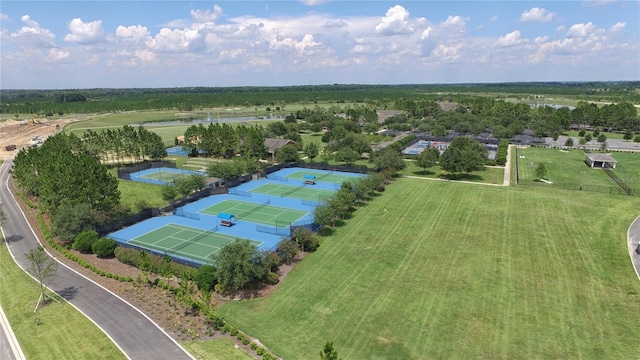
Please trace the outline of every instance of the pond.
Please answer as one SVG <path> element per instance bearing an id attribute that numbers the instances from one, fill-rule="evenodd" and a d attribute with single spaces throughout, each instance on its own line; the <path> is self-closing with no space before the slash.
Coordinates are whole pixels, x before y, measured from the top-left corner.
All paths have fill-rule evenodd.
<path id="1" fill-rule="evenodd" d="M 273 116 L 255 116 L 233 117 L 211 117 L 195 119 L 191 118 L 168 120 L 150 121 L 142 123 L 136 123 L 130 125 L 132 126 L 166 126 L 189 125 L 216 123 L 222 123 L 243 122 L 250 121 L 273 120 L 281 120 L 285 118 L 281 115 L 277 115 Z"/>

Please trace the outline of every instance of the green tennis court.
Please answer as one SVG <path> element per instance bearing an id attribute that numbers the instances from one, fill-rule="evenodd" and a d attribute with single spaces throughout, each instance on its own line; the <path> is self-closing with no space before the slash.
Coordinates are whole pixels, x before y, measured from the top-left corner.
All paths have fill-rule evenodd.
<path id="1" fill-rule="evenodd" d="M 284 223 L 290 223 L 294 222 L 307 214 L 305 211 L 296 210 L 268 205 L 269 201 L 260 204 L 240 201 L 227 199 L 214 205 L 200 211 L 202 213 L 216 216 L 219 212 L 233 214 L 238 219 L 258 223 L 273 225 Z"/>
<path id="2" fill-rule="evenodd" d="M 272 183 L 268 183 L 249 191 L 252 192 L 277 196 L 318 201 L 328 198 L 334 195 L 333 191 L 314 188 L 313 185 L 309 186 L 294 186 Z"/>
<path id="3" fill-rule="evenodd" d="M 210 230 L 206 231 L 181 225 L 171 223 L 166 225 L 128 241 L 129 244 L 135 245 L 168 254 L 182 257 L 204 262 L 209 262 L 211 255 L 217 252 L 223 247 L 237 238 L 235 237 L 215 232 Z M 257 247 L 260 243 L 255 242 Z"/>
<path id="4" fill-rule="evenodd" d="M 291 179 L 305 180 L 304 177 L 306 175 L 312 175 L 316 176 L 316 181 L 329 182 L 337 183 L 348 182 L 355 182 L 358 178 L 358 177 L 341 174 L 336 174 L 332 172 L 303 171 L 298 171 L 285 176 Z"/>

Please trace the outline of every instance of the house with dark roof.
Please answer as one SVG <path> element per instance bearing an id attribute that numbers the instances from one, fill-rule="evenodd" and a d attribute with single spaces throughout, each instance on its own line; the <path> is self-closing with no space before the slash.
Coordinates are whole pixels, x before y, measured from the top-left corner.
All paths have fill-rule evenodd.
<path id="1" fill-rule="evenodd" d="M 297 146 L 297 143 L 294 141 L 289 139 L 269 138 L 265 138 L 264 143 L 265 147 L 267 147 L 268 152 L 272 159 L 275 159 L 275 153 L 279 150 L 285 146 Z"/>

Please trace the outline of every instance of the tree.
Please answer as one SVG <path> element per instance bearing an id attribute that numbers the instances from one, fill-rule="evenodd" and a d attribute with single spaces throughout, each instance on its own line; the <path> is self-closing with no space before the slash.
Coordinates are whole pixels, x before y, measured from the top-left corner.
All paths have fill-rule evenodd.
<path id="1" fill-rule="evenodd" d="M 349 165 L 353 164 L 360 156 L 360 154 L 350 148 L 343 148 L 339 150 L 338 150 L 335 155 L 335 160 L 339 162 L 343 162 Z"/>
<path id="2" fill-rule="evenodd" d="M 171 204 L 178 194 L 178 192 L 177 187 L 173 184 L 162 184 L 161 189 L 160 188 L 162 200 Z"/>
<path id="3" fill-rule="evenodd" d="M 115 240 L 109 238 L 103 237 L 94 242 L 92 246 L 92 250 L 95 255 L 99 258 L 103 258 L 112 257 L 114 254 L 116 246 L 117 245 Z"/>
<path id="4" fill-rule="evenodd" d="M 65 241 L 74 241 L 77 235 L 86 230 L 93 230 L 97 222 L 94 212 L 88 204 L 80 204 L 75 206 L 66 204 L 58 209 L 53 216 L 52 222 L 53 234 L 57 237 Z"/>
<path id="5" fill-rule="evenodd" d="M 301 251 L 312 252 L 316 250 L 320 246 L 317 237 L 311 231 L 311 230 L 305 227 L 296 227 L 293 231 L 291 235 L 292 240 L 296 242 L 301 250 Z"/>
<path id="6" fill-rule="evenodd" d="M 288 239 L 284 238 L 277 244 L 277 248 L 276 250 L 280 255 L 286 264 L 290 265 L 291 261 L 298 255 L 298 247 L 295 242 Z"/>
<path id="7" fill-rule="evenodd" d="M 257 250 L 256 246 L 246 239 L 236 239 L 235 241 L 225 246 L 211 257 L 217 267 L 216 276 L 218 283 L 224 293 L 231 294 L 242 288 L 249 283 L 256 280 L 264 278 L 269 271 L 263 260 L 263 254 Z"/>
<path id="8" fill-rule="evenodd" d="M 338 356 L 337 352 L 333 346 L 333 342 L 327 342 L 324 347 L 322 351 L 320 353 L 320 359 L 323 360 L 341 360 Z"/>
<path id="9" fill-rule="evenodd" d="M 605 134 L 600 133 L 597 137 L 597 141 L 601 143 L 602 143 L 606 142 L 607 138 Z"/>
<path id="10" fill-rule="evenodd" d="M 37 310 L 42 300 L 46 297 L 52 298 L 47 295 L 45 291 L 46 283 L 54 278 L 57 274 L 57 264 L 55 260 L 47 254 L 39 244 L 37 247 L 32 249 L 25 255 L 29 263 L 29 271 L 36 279 L 40 285 L 40 296 L 34 312 Z"/>
<path id="11" fill-rule="evenodd" d="M 440 154 L 438 149 L 430 147 L 426 149 L 420 154 L 419 154 L 416 160 L 416 165 L 423 168 L 424 172 L 428 168 L 433 166 L 438 161 Z"/>
<path id="12" fill-rule="evenodd" d="M 606 151 L 606 150 L 608 146 L 608 144 L 606 140 L 602 142 L 601 143 L 600 150 L 602 151 Z"/>
<path id="13" fill-rule="evenodd" d="M 296 148 L 292 146 L 284 146 L 278 151 L 276 155 L 276 159 L 279 163 L 283 163 L 296 162 L 299 160 L 299 155 Z"/>
<path id="14" fill-rule="evenodd" d="M 217 282 L 217 276 L 216 274 L 217 270 L 214 266 L 210 265 L 204 265 L 199 268 L 196 272 L 195 279 L 194 279 L 199 289 L 204 292 L 209 292 L 213 290 L 215 285 Z"/>
<path id="15" fill-rule="evenodd" d="M 544 179 L 547 173 L 547 169 L 544 163 L 540 163 L 536 166 L 535 171 L 535 172 L 539 179 Z"/>
<path id="16" fill-rule="evenodd" d="M 318 205 L 314 210 L 313 214 L 315 222 L 324 228 L 333 224 L 335 220 L 336 216 L 335 210 L 327 204 Z"/>
<path id="17" fill-rule="evenodd" d="M 226 181 L 237 176 L 241 174 L 241 171 L 235 162 L 225 161 L 210 163 L 207 168 L 207 173 L 213 177 L 217 177 Z"/>
<path id="18" fill-rule="evenodd" d="M 92 253 L 92 248 L 94 244 L 99 238 L 98 233 L 94 230 L 85 230 L 76 236 L 72 246 L 73 249 L 78 251 L 82 253 Z"/>
<path id="19" fill-rule="evenodd" d="M 573 138 L 569 137 L 566 140 L 564 145 L 568 147 L 573 147 L 574 145 L 574 143 Z"/>
<path id="20" fill-rule="evenodd" d="M 390 146 L 379 151 L 375 152 L 372 159 L 374 164 L 377 171 L 390 170 L 396 171 L 404 169 L 406 167 L 406 163 L 402 159 L 400 152 Z"/>
<path id="21" fill-rule="evenodd" d="M 592 135 L 587 133 L 584 137 L 586 143 L 589 143 L 593 138 L 593 136 Z"/>
<path id="22" fill-rule="evenodd" d="M 305 146 L 303 152 L 312 162 L 315 157 L 317 157 L 319 153 L 319 149 L 316 143 L 310 142 Z"/>
<path id="23" fill-rule="evenodd" d="M 475 140 L 464 137 L 459 137 L 454 139 L 440 158 L 440 165 L 442 169 L 452 174 L 464 172 L 468 174 L 473 171 L 478 171 L 483 170 L 488 155 L 488 151 L 486 147 Z"/>

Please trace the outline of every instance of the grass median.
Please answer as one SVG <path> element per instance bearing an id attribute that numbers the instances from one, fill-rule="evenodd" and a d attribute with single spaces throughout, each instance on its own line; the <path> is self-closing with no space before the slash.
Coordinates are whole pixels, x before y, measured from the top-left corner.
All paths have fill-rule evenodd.
<path id="1" fill-rule="evenodd" d="M 0 247 L 0 295 L 2 306 L 26 358 L 30 359 L 126 359 L 124 355 L 107 336 L 88 319 L 69 304 L 63 301 L 53 302 L 34 313 L 34 309 L 40 293 L 38 284 L 15 264 L 8 251 L 6 244 L 2 241 Z M 40 325 L 36 325 L 36 319 L 40 320 Z"/>

